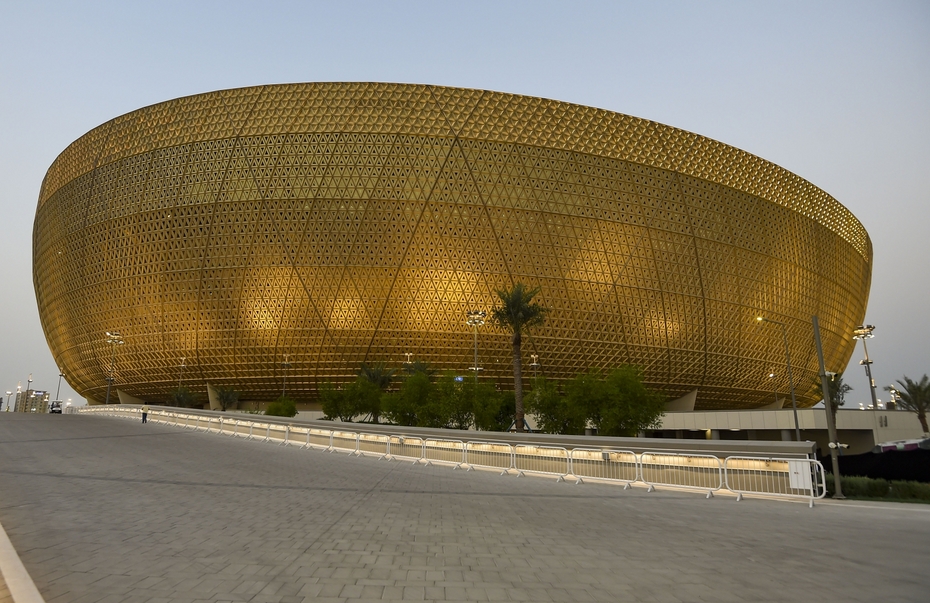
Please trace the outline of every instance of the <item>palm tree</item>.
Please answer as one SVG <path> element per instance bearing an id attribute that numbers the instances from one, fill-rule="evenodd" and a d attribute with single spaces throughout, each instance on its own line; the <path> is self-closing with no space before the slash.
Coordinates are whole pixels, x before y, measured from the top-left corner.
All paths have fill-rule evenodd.
<path id="1" fill-rule="evenodd" d="M 347 392 L 353 392 L 360 397 L 356 402 L 357 410 L 370 415 L 374 423 L 378 423 L 381 411 L 380 406 L 380 398 L 382 393 L 388 390 L 397 369 L 388 369 L 383 361 L 370 365 L 363 363 L 358 374 L 359 379 L 366 381 L 374 386 L 374 391 L 364 391 L 365 388 L 350 388 Z"/>
<path id="2" fill-rule="evenodd" d="M 916 413 L 925 434 L 930 432 L 928 428 L 927 413 L 930 408 L 930 378 L 925 374 L 918 383 L 903 375 L 903 380 L 898 380 L 898 384 L 902 387 L 896 389 L 898 396 L 900 405 L 906 410 Z M 889 386 L 883 389 L 890 391 L 893 388 Z"/>
<path id="3" fill-rule="evenodd" d="M 404 372 L 411 376 L 419 373 L 422 373 L 430 377 L 434 376 L 436 369 L 432 367 L 426 362 L 419 360 L 415 360 L 411 362 L 404 363 L 403 368 Z"/>
<path id="4" fill-rule="evenodd" d="M 837 411 L 839 407 L 844 406 L 845 402 L 845 396 L 848 392 L 853 391 L 852 387 L 843 381 L 843 373 L 839 372 L 834 375 L 829 385 L 829 391 L 831 400 L 830 409 L 834 418 L 834 426 Z"/>
<path id="5" fill-rule="evenodd" d="M 363 377 L 383 391 L 387 390 L 393 379 L 396 369 L 387 369 L 384 362 L 379 362 L 371 365 L 364 363 L 362 364 L 358 375 Z"/>
<path id="6" fill-rule="evenodd" d="M 522 334 L 525 329 L 543 324 L 547 313 L 549 309 L 532 300 L 539 292 L 541 288 L 528 289 L 522 282 L 516 282 L 510 290 L 495 290 L 503 305 L 492 309 L 492 318 L 500 326 L 512 332 L 512 348 L 515 391 L 515 425 L 517 432 L 524 432 L 524 413 L 522 379 L 522 361 L 521 356 Z"/>

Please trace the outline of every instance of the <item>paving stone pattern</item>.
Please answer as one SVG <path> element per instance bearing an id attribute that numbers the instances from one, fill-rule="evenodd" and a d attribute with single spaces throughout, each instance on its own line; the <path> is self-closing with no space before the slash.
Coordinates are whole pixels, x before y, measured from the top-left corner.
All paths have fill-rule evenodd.
<path id="1" fill-rule="evenodd" d="M 7 587 L 2 574 L 0 574 L 0 603 L 13 603 L 13 600 Z"/>
<path id="2" fill-rule="evenodd" d="M 707 501 L 699 494 L 564 483 L 544 478 L 501 477 L 492 472 L 466 472 L 286 447 L 113 418 L 72 415 L 3 415 L 0 420 L 0 520 L 47 602 L 242 602 L 265 603 L 360 601 L 662 601 L 924 601 L 930 593 L 926 562 L 930 557 L 930 508 L 922 505 L 820 504 L 811 510 L 804 504 L 719 497 Z"/>

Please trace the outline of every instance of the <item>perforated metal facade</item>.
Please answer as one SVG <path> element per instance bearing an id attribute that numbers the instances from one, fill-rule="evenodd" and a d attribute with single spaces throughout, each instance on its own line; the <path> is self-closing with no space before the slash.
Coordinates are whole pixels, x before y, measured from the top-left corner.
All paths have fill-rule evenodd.
<path id="1" fill-rule="evenodd" d="M 40 194 L 34 232 L 34 279 L 41 320 L 53 354 L 77 392 L 102 402 L 111 356 L 104 332 L 118 330 L 123 338 L 114 367 L 115 387 L 134 396 L 158 401 L 179 383 L 181 358 L 186 358 L 183 382 L 195 390 L 232 384 L 251 400 L 278 396 L 286 369 L 289 394 L 311 401 L 321 380 L 348 380 L 364 361 L 400 366 L 410 354 L 441 369 L 466 370 L 472 363 L 473 343 L 465 312 L 494 306 L 494 290 L 519 280 L 541 288 L 540 300 L 553 309 L 547 323 L 529 334 L 523 351 L 538 354 L 542 374 L 562 380 L 588 368 L 630 363 L 642 366 L 649 382 L 676 397 L 698 388 L 698 408 L 757 407 L 788 391 L 781 331 L 754 319 L 761 314 L 786 322 L 800 404 L 818 400 L 810 317 L 819 314 L 829 369 L 843 368 L 854 348 L 848 333 L 865 315 L 873 250 L 865 229 L 848 210 L 814 185 L 758 157 L 701 136 L 634 117 L 556 101 L 477 90 L 397 84 L 327 83 L 266 86 L 215 92 L 165 102 L 118 117 L 77 139 L 50 166 Z M 486 369 L 481 377 L 510 385 L 509 336 L 489 325 L 479 330 L 479 361 Z"/>

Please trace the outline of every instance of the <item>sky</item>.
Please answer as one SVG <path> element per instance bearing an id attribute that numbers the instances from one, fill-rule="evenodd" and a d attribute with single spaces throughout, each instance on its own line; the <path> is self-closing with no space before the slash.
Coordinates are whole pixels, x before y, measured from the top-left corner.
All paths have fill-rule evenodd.
<path id="1" fill-rule="evenodd" d="M 637 116 L 701 134 L 765 158 L 816 184 L 852 211 L 869 232 L 874 248 L 873 279 L 865 322 L 877 326 L 868 346 L 880 398 L 888 399 L 882 387 L 905 375 L 915 379 L 930 371 L 930 254 L 925 227 L 930 215 L 930 1 L 633 2 L 566 1 L 370 2 L 183 1 L 55 2 L 0 0 L 0 222 L 2 226 L 0 391 L 14 390 L 32 374 L 35 388 L 56 392 L 58 373 L 38 319 L 31 269 L 32 228 L 41 181 L 56 156 L 83 133 L 118 115 L 164 100 L 220 89 L 274 83 L 326 81 L 381 81 L 470 87 L 556 99 Z M 854 387 L 846 404 L 869 403 L 868 383 L 858 363 L 863 347 L 857 346 L 845 380 Z M 60 398 L 84 401 L 63 381 Z"/>

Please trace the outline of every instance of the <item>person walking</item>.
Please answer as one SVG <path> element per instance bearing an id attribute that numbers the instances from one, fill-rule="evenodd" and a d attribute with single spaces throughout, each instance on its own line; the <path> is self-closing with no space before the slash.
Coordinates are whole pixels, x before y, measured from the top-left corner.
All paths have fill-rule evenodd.
<path id="1" fill-rule="evenodd" d="M 149 411 L 149 408 L 147 404 L 143 404 L 141 408 L 142 418 L 142 423 L 147 423 L 147 415 Z"/>

